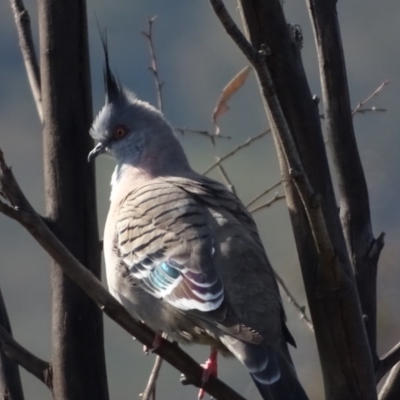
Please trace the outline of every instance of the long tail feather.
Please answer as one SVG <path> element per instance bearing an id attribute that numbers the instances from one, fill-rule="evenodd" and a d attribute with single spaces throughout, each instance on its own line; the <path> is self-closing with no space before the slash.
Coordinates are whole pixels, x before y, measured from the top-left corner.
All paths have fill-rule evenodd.
<path id="1" fill-rule="evenodd" d="M 256 374 L 251 374 L 254 382 L 264 400 L 309 400 L 304 390 L 299 382 L 294 369 L 292 365 L 287 362 L 284 358 L 277 354 L 276 359 L 279 365 L 280 373 L 280 378 L 275 382 L 271 384 L 266 384 L 261 381 L 262 380 L 263 372 L 260 372 Z M 263 371 L 266 375 L 269 371 Z"/>
<path id="2" fill-rule="evenodd" d="M 220 339 L 229 349 L 247 368 L 260 393 L 264 400 L 309 400 L 298 379 L 288 353 L 284 356 L 279 352 L 270 346 L 253 345 L 225 335 Z M 283 352 L 286 353 L 286 344 Z"/>

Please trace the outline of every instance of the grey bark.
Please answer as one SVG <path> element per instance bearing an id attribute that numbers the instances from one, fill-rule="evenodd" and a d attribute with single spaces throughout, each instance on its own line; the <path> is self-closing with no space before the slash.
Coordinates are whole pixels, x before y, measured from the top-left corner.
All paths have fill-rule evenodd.
<path id="1" fill-rule="evenodd" d="M 86 5 L 84 0 L 39 0 L 40 60 L 44 131 L 43 135 L 47 218 L 54 231 L 72 253 L 96 276 L 100 277 L 100 254 L 96 210 L 94 167 L 87 163 L 87 155 L 93 144 L 88 134 L 92 119 L 91 98 L 87 30 Z M 67 278 L 59 266 L 52 267 L 52 350 L 53 386 L 55 399 L 85 400 L 89 399 L 108 400 L 108 393 L 105 364 L 102 314 L 85 293 Z"/>
<path id="2" fill-rule="evenodd" d="M 329 138 L 329 147 L 332 153 L 338 181 L 340 200 L 340 215 L 348 249 L 354 270 L 373 361 L 376 369 L 378 361 L 376 350 L 376 312 L 377 298 L 376 289 L 377 267 L 380 253 L 383 247 L 383 234 L 375 241 L 372 231 L 368 191 L 365 177 L 355 137 L 346 70 L 335 0 L 307 0 L 314 31 L 318 55 L 322 89 L 326 130 Z"/>
<path id="3" fill-rule="evenodd" d="M 275 92 L 289 125 L 303 168 L 315 193 L 315 200 L 320 204 L 324 220 L 334 252 L 334 259 L 326 258 L 318 246 L 318 234 L 312 227 L 310 212 L 314 207 L 312 198 L 308 204 L 297 194 L 298 188 L 286 156 L 281 156 L 281 165 L 292 223 L 309 305 L 314 325 L 323 374 L 327 399 L 358 400 L 376 399 L 376 393 L 372 361 L 368 342 L 363 322 L 360 303 L 339 217 L 322 136 L 318 110 L 311 96 L 301 59 L 298 45 L 292 39 L 279 0 L 261 1 L 262 0 L 240 1 L 244 21 L 253 47 L 257 51 L 267 47 L 268 56 L 264 59 L 273 81 Z M 266 90 L 262 86 L 262 90 L 267 102 Z"/>

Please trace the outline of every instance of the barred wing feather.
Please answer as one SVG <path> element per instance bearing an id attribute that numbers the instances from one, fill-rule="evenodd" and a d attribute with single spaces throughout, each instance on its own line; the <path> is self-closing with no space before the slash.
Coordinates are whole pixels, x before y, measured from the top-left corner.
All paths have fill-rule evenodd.
<path id="1" fill-rule="evenodd" d="M 194 198 L 181 189 L 165 181 L 155 181 L 130 193 L 121 206 L 117 228 L 117 246 L 120 259 L 129 270 L 131 278 L 147 292 L 159 299 L 163 299 L 180 310 L 198 310 L 204 312 L 215 310 L 222 304 L 224 298 L 223 287 L 212 261 L 213 241 L 207 226 L 205 212 Z"/>

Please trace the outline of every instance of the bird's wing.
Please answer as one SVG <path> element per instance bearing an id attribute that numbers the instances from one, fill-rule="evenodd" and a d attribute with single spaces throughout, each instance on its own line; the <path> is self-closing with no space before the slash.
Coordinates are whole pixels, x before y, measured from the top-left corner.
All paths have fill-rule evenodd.
<path id="1" fill-rule="evenodd" d="M 197 201 L 209 207 L 222 208 L 230 212 L 242 226 L 247 235 L 251 237 L 255 244 L 261 247 L 263 252 L 264 252 L 261 240 L 260 239 L 257 227 L 251 215 L 237 196 L 226 188 L 225 186 L 218 182 L 203 176 L 198 176 L 197 179 L 190 179 L 174 177 L 168 178 L 168 181 L 185 191 L 196 197 Z"/>
<path id="2" fill-rule="evenodd" d="M 217 244 L 223 254 L 216 255 L 215 265 L 226 289 L 231 295 L 232 299 L 231 303 L 235 313 L 241 322 L 246 324 L 262 334 L 265 339 L 270 343 L 282 334 L 287 341 L 295 347 L 296 343 L 285 325 L 286 319 L 274 272 L 265 253 L 256 225 L 251 215 L 237 196 L 220 183 L 203 176 L 197 176 L 196 179 L 190 179 L 174 177 L 168 178 L 169 182 L 179 187 L 195 198 L 197 202 L 210 210 L 215 210 L 225 215 L 228 221 L 221 227 L 213 232 Z M 256 304 L 256 307 L 249 307 L 249 304 Z"/>
<path id="3" fill-rule="evenodd" d="M 206 312 L 218 309 L 224 300 L 224 290 L 220 279 L 214 267 L 212 259 L 213 247 L 213 239 L 208 229 L 206 217 L 202 208 L 194 199 L 181 189 L 164 181 L 153 181 L 130 193 L 121 205 L 117 224 L 116 245 L 120 260 L 129 271 L 130 278 L 144 290 L 158 299 L 162 299 L 180 310 L 196 310 Z"/>

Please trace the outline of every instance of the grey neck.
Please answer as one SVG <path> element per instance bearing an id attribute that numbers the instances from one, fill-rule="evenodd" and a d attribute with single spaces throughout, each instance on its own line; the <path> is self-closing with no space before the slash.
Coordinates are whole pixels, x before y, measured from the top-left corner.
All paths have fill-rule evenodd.
<path id="1" fill-rule="evenodd" d="M 166 177 L 170 176 L 181 177 L 191 177 L 194 173 L 190 166 L 181 144 L 176 137 L 171 128 L 162 134 L 157 135 L 157 140 L 151 141 L 139 159 L 133 163 L 126 160 L 118 162 L 112 176 L 111 184 L 112 188 L 111 199 L 112 199 L 126 190 L 130 191 L 148 181 L 160 177 Z"/>

